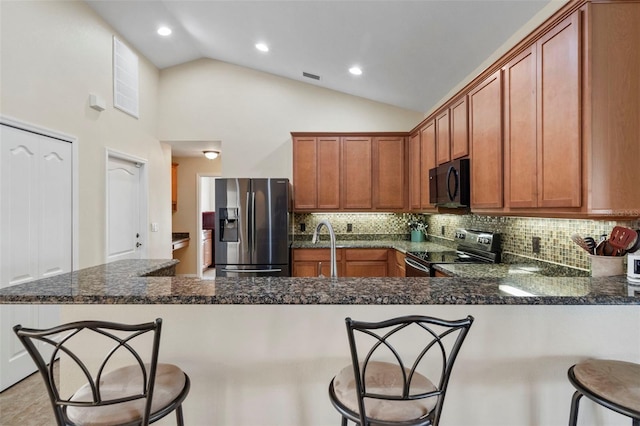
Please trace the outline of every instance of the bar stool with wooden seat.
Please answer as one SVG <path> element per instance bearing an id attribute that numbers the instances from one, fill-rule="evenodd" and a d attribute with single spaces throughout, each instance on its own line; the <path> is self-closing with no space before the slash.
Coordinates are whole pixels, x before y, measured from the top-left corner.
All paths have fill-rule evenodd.
<path id="1" fill-rule="evenodd" d="M 44 380 L 58 425 L 148 425 L 175 411 L 178 425 L 183 425 L 182 404 L 190 389 L 190 378 L 178 367 L 172 364 L 159 364 L 158 358 L 162 320 L 157 318 L 154 322 L 132 325 L 101 321 L 81 321 L 41 330 L 25 328 L 20 325 L 14 326 L 14 331 L 34 361 Z M 79 372 L 87 382 L 68 398 L 61 397 L 60 382 L 54 373 L 54 361 L 59 357 L 69 362 L 68 368 Z M 106 353 L 101 362 L 94 362 L 95 353 Z M 86 358 L 79 355 L 87 350 L 91 352 Z M 89 336 L 91 347 L 87 348 Z"/>
<path id="2" fill-rule="evenodd" d="M 569 368 L 568 373 L 569 382 L 577 389 L 572 398 L 569 426 L 576 426 L 580 399 L 584 396 L 603 406 L 626 416 L 631 417 L 633 426 L 640 426 L 640 364 L 614 360 L 601 360 L 593 359 L 578 363 Z"/>
<path id="3" fill-rule="evenodd" d="M 438 426 L 451 372 L 457 355 L 473 321 L 473 317 L 452 321 L 423 316 L 405 316 L 379 322 L 362 322 L 346 318 L 346 322 L 352 363 L 341 370 L 329 384 L 329 398 L 342 417 L 342 425 L 346 426 L 348 420 L 364 426 L 371 425 Z M 361 358 L 358 348 L 366 350 Z"/>

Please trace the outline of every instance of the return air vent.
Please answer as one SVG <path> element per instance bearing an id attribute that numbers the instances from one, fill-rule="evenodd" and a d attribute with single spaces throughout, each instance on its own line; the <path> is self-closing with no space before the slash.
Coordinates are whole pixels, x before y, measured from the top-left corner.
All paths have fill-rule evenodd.
<path id="1" fill-rule="evenodd" d="M 305 72 L 303 72 L 303 77 L 305 77 L 316 80 L 320 80 L 320 76 L 313 74 Z"/>

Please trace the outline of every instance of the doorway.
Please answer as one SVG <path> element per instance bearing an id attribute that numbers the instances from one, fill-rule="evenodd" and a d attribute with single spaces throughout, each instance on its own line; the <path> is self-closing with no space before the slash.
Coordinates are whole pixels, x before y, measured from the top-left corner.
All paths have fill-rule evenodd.
<path id="1" fill-rule="evenodd" d="M 147 177 L 146 160 L 126 154 L 107 149 L 106 192 L 106 263 L 124 259 L 138 259 L 146 257 L 148 237 L 147 232 L 148 227 L 147 202 Z"/>
<path id="2" fill-rule="evenodd" d="M 198 233 L 198 246 L 197 253 L 198 277 L 201 279 L 215 279 L 215 231 L 214 227 L 215 219 L 215 179 L 219 176 L 208 174 L 197 174 L 198 203 L 196 223 L 198 224 L 197 229 L 202 231 Z"/>

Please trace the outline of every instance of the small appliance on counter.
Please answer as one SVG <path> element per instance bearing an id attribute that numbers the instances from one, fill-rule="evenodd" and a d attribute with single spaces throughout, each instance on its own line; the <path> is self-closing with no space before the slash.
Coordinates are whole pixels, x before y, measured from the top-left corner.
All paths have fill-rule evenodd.
<path id="1" fill-rule="evenodd" d="M 636 239 L 634 243 L 627 252 L 627 279 L 629 283 L 640 285 L 640 230 L 636 230 Z"/>
<path id="2" fill-rule="evenodd" d="M 457 250 L 446 251 L 442 252 L 412 251 L 408 252 L 405 258 L 406 273 L 406 277 L 434 276 L 435 270 L 431 267 L 435 264 L 466 263 L 474 263 L 479 264 L 496 263 L 500 263 L 500 234 L 489 232 L 459 228 L 455 230 L 454 239 L 458 243 Z"/>

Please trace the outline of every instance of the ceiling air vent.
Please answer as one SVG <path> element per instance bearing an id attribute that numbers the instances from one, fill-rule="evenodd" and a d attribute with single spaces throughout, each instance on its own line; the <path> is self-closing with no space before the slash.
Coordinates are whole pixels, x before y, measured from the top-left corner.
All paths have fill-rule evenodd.
<path id="1" fill-rule="evenodd" d="M 320 76 L 313 74 L 305 72 L 303 72 L 303 77 L 305 77 L 316 80 L 320 80 Z"/>

